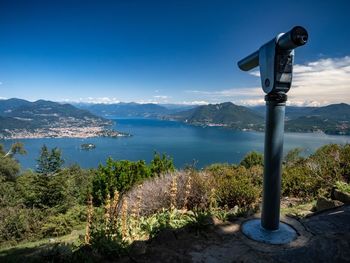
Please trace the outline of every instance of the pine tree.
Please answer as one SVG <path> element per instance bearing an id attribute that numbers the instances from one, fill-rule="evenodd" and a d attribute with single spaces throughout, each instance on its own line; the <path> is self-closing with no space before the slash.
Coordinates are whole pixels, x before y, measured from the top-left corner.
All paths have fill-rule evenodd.
<path id="1" fill-rule="evenodd" d="M 59 171 L 64 163 L 64 161 L 61 156 L 61 152 L 58 148 L 54 148 L 50 151 L 46 145 L 43 145 L 41 149 L 40 155 L 38 159 L 37 160 L 37 167 L 36 171 L 40 174 L 44 174 L 47 175 L 55 173 Z"/>

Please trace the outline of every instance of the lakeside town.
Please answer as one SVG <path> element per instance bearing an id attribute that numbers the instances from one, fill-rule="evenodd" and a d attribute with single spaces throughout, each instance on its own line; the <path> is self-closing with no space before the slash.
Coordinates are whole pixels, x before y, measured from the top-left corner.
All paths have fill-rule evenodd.
<path id="1" fill-rule="evenodd" d="M 107 129 L 103 127 L 99 126 L 93 127 L 60 127 L 40 128 L 31 130 L 25 129 L 15 129 L 11 130 L 9 129 L 5 129 L 3 134 L 0 134 L 0 139 L 28 139 L 51 138 L 81 138 L 104 137 L 127 137 L 131 136 L 130 134 L 119 132 L 111 129 Z"/>

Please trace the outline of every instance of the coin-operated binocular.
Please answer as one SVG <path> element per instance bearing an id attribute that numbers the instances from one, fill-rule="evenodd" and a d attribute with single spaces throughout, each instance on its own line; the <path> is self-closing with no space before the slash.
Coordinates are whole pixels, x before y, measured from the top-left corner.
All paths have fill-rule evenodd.
<path id="1" fill-rule="evenodd" d="M 241 70 L 248 71 L 260 65 L 260 74 L 263 91 L 268 94 L 273 93 L 287 93 L 291 87 L 294 56 L 294 49 L 305 44 L 308 39 L 308 33 L 303 27 L 297 26 L 285 34 L 281 33 L 275 38 L 260 47 L 260 49 L 238 62 L 238 65 Z"/>
<path id="2" fill-rule="evenodd" d="M 260 49 L 238 62 L 238 65 L 241 70 L 247 71 L 259 66 L 262 88 L 265 93 L 266 109 L 265 141 L 264 158 L 263 202 L 261 220 L 252 220 L 245 223 L 242 228 L 243 232 L 249 237 L 255 240 L 275 244 L 281 244 L 288 243 L 296 237 L 295 230 L 286 224 L 280 222 L 280 201 L 283 146 L 285 108 L 287 98 L 287 93 L 291 87 L 292 79 L 294 55 L 294 49 L 305 44 L 308 39 L 308 33 L 303 27 L 297 26 L 286 33 L 281 33 L 275 38 L 260 47 Z"/>

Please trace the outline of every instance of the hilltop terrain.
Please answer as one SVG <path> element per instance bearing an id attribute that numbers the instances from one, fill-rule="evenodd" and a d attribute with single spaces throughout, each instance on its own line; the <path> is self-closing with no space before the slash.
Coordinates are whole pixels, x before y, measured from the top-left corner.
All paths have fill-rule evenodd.
<path id="1" fill-rule="evenodd" d="M 195 125 L 208 126 L 220 126 L 243 130 L 247 130 L 264 131 L 264 123 L 265 107 L 262 106 L 250 109 L 246 107 L 236 105 L 227 101 L 226 103 L 204 105 L 206 106 L 200 106 L 190 110 L 171 115 L 171 118 Z M 334 104 L 322 107 L 286 107 L 286 117 L 285 130 L 288 132 L 323 132 L 327 134 L 331 134 L 346 135 L 350 134 L 350 105 L 342 103 L 340 104 Z"/>
<path id="2" fill-rule="evenodd" d="M 196 107 L 196 108 L 181 112 L 172 115 L 171 118 L 188 123 L 188 124 L 206 126 L 220 126 L 233 128 L 237 129 L 248 130 L 263 130 L 264 118 L 252 110 L 245 107 L 236 105 L 230 102 L 218 104 L 212 104 Z"/>
<path id="3" fill-rule="evenodd" d="M 131 102 L 127 103 L 120 102 L 115 104 L 99 104 L 79 103 L 73 104 L 78 108 L 87 110 L 96 115 L 108 118 L 113 117 L 127 117 L 136 118 L 134 117 L 143 118 L 161 118 L 164 116 L 189 109 L 195 107 L 193 106 L 171 104 L 161 105 L 150 103 L 143 104 Z"/>
<path id="4" fill-rule="evenodd" d="M 6 100 L 0 100 L 0 137 L 5 138 L 30 138 L 53 137 L 87 137 L 117 135 L 119 133 L 114 133 L 106 128 L 112 124 L 111 121 L 95 115 L 85 110 L 79 109 L 69 104 L 62 104 L 50 101 L 40 100 L 34 102 L 18 99 L 10 99 Z"/>
<path id="5" fill-rule="evenodd" d="M 264 131 L 265 106 L 248 107 L 236 105 L 230 102 L 198 106 L 188 105 L 164 104 L 160 105 L 151 103 L 145 104 L 133 103 L 101 104 L 76 104 L 77 107 L 88 110 L 99 116 L 110 118 L 114 117 L 143 118 L 151 118 L 177 120 L 191 125 L 204 126 L 217 126 L 230 128 L 238 130 Z M 350 105 L 343 103 L 319 107 L 304 107 L 286 106 L 286 119 L 285 130 L 288 132 L 322 132 L 328 134 L 346 135 L 350 134 Z"/>

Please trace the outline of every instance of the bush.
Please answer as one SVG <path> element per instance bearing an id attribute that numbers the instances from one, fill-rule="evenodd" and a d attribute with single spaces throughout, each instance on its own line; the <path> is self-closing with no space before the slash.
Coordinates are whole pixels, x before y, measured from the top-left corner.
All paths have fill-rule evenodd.
<path id="1" fill-rule="evenodd" d="M 340 163 L 341 159 L 340 160 L 342 148 L 340 145 L 333 144 L 329 144 L 319 148 L 318 150 L 307 159 L 306 163 L 313 176 L 317 176 L 321 182 L 321 186 L 325 188 L 331 188 L 334 183 L 342 178 L 342 171 Z"/>
<path id="2" fill-rule="evenodd" d="M 40 230 L 42 225 L 42 221 L 44 217 L 44 213 L 38 209 L 29 209 L 18 205 L 14 207 L 8 207 L 0 209 L 0 241 L 2 245 L 7 243 L 14 244 L 19 241 L 26 240 L 33 240 L 41 237 Z"/>
<path id="3" fill-rule="evenodd" d="M 259 165 L 259 166 L 263 166 L 263 155 L 260 153 L 254 151 L 249 153 L 243 158 L 243 159 L 240 163 L 241 166 L 243 166 L 248 169 L 248 168 Z"/>
<path id="4" fill-rule="evenodd" d="M 71 232 L 73 228 L 73 223 L 68 217 L 63 214 L 59 214 L 57 215 L 49 216 L 44 224 L 43 223 L 42 232 L 44 237 L 48 237 L 55 236 L 55 237 L 67 234 Z"/>
<path id="5" fill-rule="evenodd" d="M 308 168 L 304 166 L 295 166 L 291 167 L 286 167 L 283 173 L 282 178 L 282 196 L 288 196 L 297 197 L 309 199 L 316 197 L 318 195 L 320 187 L 322 183 L 318 177 L 314 176 Z"/>
<path id="6" fill-rule="evenodd" d="M 260 193 L 260 189 L 254 184 L 252 176 L 250 175 L 245 167 L 238 167 L 229 173 L 222 176 L 222 175 L 216 178 L 216 193 L 218 205 L 222 207 L 227 206 L 228 208 L 232 208 L 236 205 L 241 208 L 247 208 L 251 207 L 255 204 L 259 197 Z"/>
<path id="7" fill-rule="evenodd" d="M 347 145 L 344 145 L 341 151 L 340 158 L 340 166 L 342 171 L 341 171 L 343 179 L 347 182 L 350 183 L 350 144 L 345 144 Z"/>
<path id="8" fill-rule="evenodd" d="M 163 154 L 161 158 L 157 153 L 149 166 L 142 160 L 134 162 L 124 160 L 120 161 L 115 161 L 110 158 L 107 161 L 105 166 L 99 165 L 97 172 L 92 181 L 92 192 L 95 204 L 99 205 L 103 204 L 108 194 L 112 197 L 115 190 L 121 193 L 125 193 L 138 183 L 142 182 L 144 179 L 160 175 L 169 172 L 174 171 L 174 166 L 172 160 Z"/>
<path id="9" fill-rule="evenodd" d="M 45 219 L 42 228 L 42 233 L 43 237 L 48 237 L 55 236 L 55 237 L 71 233 L 74 227 L 75 226 L 80 225 L 86 221 L 86 206 L 74 206 L 68 210 L 65 214 L 57 214 L 56 212 L 49 216 Z"/>
<path id="10" fill-rule="evenodd" d="M 345 193 L 349 193 L 350 195 L 350 184 L 340 181 L 337 181 L 335 184 L 336 188 Z"/>

